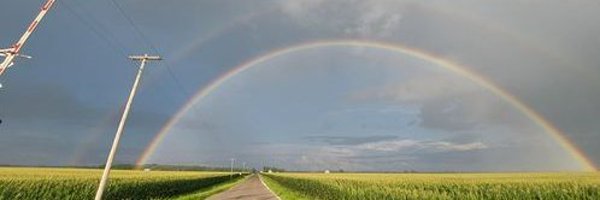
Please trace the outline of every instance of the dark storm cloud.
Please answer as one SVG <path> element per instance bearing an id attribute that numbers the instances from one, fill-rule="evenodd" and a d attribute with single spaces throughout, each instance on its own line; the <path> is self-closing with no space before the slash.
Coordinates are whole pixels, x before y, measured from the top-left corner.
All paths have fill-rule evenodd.
<path id="1" fill-rule="evenodd" d="M 3 114 L 7 120 L 45 119 L 46 120 L 59 120 L 63 118 L 70 118 L 76 120 L 84 120 L 98 114 L 91 108 L 76 100 L 72 93 L 65 89 L 59 86 L 42 84 L 38 85 L 24 84 L 18 85 L 11 85 L 1 91 L 0 101 L 2 102 L 0 114 Z"/>
<path id="2" fill-rule="evenodd" d="M 62 165 L 67 164 L 99 164 L 105 157 L 104 153 L 108 149 L 121 114 L 121 109 L 101 109 L 92 107 L 78 99 L 66 89 L 58 85 L 38 84 L 10 85 L 10 90 L 4 90 L 0 96 L 0 112 L 3 122 L 0 126 L 0 133 L 2 137 L 0 148 L 1 163 L 8 164 Z M 133 162 L 143 147 L 153 136 L 154 131 L 159 128 L 168 116 L 145 111 L 138 111 L 134 110 L 129 120 L 123 140 L 119 161 Z M 77 163 L 72 163 L 73 159 L 78 160 Z M 78 158 L 72 158 L 74 154 Z"/>
<path id="3" fill-rule="evenodd" d="M 70 93 L 62 87 L 54 85 L 46 85 L 23 84 L 19 85 L 11 85 L 10 90 L 6 89 L 1 91 L 0 100 L 1 104 L 0 113 L 3 122 L 0 126 L 0 132 L 2 136 L 1 155 L 3 164 L 46 164 L 57 165 L 64 164 L 67 158 L 63 157 L 56 159 L 58 155 L 67 155 L 74 151 L 72 147 L 81 136 L 81 132 L 94 125 L 92 119 L 101 113 L 81 103 Z"/>
<path id="4" fill-rule="evenodd" d="M 37 121 L 59 121 L 66 120 L 62 122 L 82 126 L 94 126 L 98 124 L 96 120 L 104 118 L 104 120 L 114 121 L 119 119 L 123 108 L 103 109 L 93 107 L 86 103 L 80 100 L 65 88 L 57 85 L 41 84 L 21 84 L 19 85 L 11 85 L 9 89 L 1 91 L 3 95 L 0 96 L 0 102 L 2 102 L 2 107 L 0 107 L 0 113 L 6 120 L 22 122 L 23 120 L 34 119 Z M 160 124 L 170 116 L 144 111 L 141 113 L 131 117 L 131 126 L 143 126 L 155 124 Z"/>

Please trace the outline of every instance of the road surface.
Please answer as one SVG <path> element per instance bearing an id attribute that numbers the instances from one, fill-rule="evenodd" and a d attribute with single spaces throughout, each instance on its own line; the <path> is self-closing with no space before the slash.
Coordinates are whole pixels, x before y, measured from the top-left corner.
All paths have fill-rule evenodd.
<path id="1" fill-rule="evenodd" d="M 258 175 L 252 175 L 248 179 L 232 188 L 222 193 L 213 196 L 208 198 L 208 200 L 278 200 L 279 198 L 268 189 L 261 181 Z"/>

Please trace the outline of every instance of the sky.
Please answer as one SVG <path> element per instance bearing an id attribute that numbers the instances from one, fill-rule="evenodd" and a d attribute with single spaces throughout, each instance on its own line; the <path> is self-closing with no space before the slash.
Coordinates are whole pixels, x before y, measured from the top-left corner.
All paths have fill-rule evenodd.
<path id="1" fill-rule="evenodd" d="M 165 61 L 148 63 L 116 159 L 118 163 L 134 163 L 162 127 L 199 91 L 238 66 L 275 50 L 317 41 L 338 40 L 374 41 L 379 43 L 400 44 L 461 65 L 510 93 L 544 117 L 564 133 L 594 163 L 600 167 L 600 59 L 600 5 L 597 1 L 520 0 L 483 1 L 309 0 L 300 1 L 282 0 L 207 0 L 203 1 L 179 0 L 167 2 L 156 0 L 89 1 L 59 0 L 22 50 L 33 59 L 20 60 L 1 77 L 0 108 L 0 165 L 101 165 L 105 160 L 138 64 L 127 59 L 128 55 L 149 53 L 161 55 Z M 257 168 L 266 165 L 296 170 L 425 171 L 537 171 L 578 170 L 580 165 L 539 126 L 512 105 L 477 83 L 437 65 L 405 54 L 375 48 L 351 46 L 324 46 L 293 52 L 264 61 L 230 78 L 193 106 L 168 132 L 147 163 L 228 166 L 231 157 Z M 15 42 L 39 10 L 42 0 L 9 0 L 0 7 L 0 45 L 8 47 Z"/>

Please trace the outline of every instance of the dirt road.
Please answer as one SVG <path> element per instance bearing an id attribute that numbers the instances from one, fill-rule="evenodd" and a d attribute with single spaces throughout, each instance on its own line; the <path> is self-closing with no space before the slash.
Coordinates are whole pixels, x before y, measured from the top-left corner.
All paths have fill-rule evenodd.
<path id="1" fill-rule="evenodd" d="M 248 179 L 232 188 L 222 193 L 213 196 L 207 199 L 210 200 L 234 200 L 232 199 L 239 200 L 278 200 L 279 198 L 268 189 L 261 181 L 257 175 L 252 175 Z"/>

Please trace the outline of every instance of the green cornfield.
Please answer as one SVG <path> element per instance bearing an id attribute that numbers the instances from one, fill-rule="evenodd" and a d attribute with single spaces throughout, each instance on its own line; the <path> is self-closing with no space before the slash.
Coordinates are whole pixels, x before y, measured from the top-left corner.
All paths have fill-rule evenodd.
<path id="1" fill-rule="evenodd" d="M 283 173 L 281 174 L 263 174 L 264 179 L 268 186 L 283 199 L 320 199 L 324 200 L 335 199 L 353 200 L 380 199 L 458 199 L 462 200 L 491 199 L 511 200 L 515 199 L 556 200 L 569 200 L 573 199 L 596 200 L 600 199 L 600 174 L 596 173 L 516 173 L 462 174 L 351 174 L 345 173 L 331 174 Z"/>
<path id="2" fill-rule="evenodd" d="M 0 199 L 87 199 L 93 199 L 102 173 L 102 170 L 84 169 L 27 168 L 0 168 Z M 196 192 L 201 189 L 209 187 L 232 180 L 228 173 L 212 172 L 176 172 L 154 171 L 149 172 L 122 170 L 114 170 L 111 174 L 111 178 L 105 195 L 105 199 L 169 199 Z"/>

